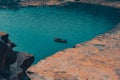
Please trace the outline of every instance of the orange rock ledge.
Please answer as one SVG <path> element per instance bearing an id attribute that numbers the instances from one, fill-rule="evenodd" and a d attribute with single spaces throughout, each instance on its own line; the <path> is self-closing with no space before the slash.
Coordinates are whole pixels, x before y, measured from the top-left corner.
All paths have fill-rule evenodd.
<path id="1" fill-rule="evenodd" d="M 78 44 L 73 48 L 66 49 L 62 51 L 60 51 L 53 55 L 49 57 L 44 60 L 42 60 L 35 65 L 34 65 L 27 70 L 27 73 L 31 80 L 120 80 L 120 23 L 119 23 L 116 28 L 106 33 L 96 37 L 90 41 L 84 43 Z"/>

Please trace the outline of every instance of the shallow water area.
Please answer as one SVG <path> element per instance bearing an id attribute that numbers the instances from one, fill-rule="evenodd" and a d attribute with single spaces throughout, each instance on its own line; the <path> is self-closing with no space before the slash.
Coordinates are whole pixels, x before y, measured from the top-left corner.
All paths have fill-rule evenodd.
<path id="1" fill-rule="evenodd" d="M 62 49 L 73 47 L 75 44 L 83 42 L 90 40 L 96 36 L 100 34 L 102 34 L 110 30 L 120 21 L 119 16 L 120 18 L 120 11 L 117 9 L 105 7 L 90 5 L 86 4 L 74 3 L 75 4 L 71 4 L 63 6 L 56 6 L 48 7 L 48 6 L 32 8 L 22 8 L 18 10 L 0 10 L 0 31 L 2 31 L 6 32 L 10 34 L 10 39 L 17 44 L 17 47 L 14 49 L 20 51 L 24 51 L 32 54 L 35 55 L 35 63 L 42 59 L 51 55 L 60 50 L 64 50 Z M 54 42 L 54 38 L 56 37 L 61 38 L 67 40 L 68 42 L 67 44 Z"/>

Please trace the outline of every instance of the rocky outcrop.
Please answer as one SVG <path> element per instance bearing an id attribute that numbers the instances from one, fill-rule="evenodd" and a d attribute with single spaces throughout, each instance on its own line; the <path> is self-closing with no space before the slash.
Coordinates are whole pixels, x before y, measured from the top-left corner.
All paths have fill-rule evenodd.
<path id="1" fill-rule="evenodd" d="M 22 80 L 26 77 L 26 73 L 25 72 L 27 68 L 31 65 L 34 60 L 34 56 L 31 55 L 26 53 L 15 51 L 13 49 L 16 45 L 8 39 L 9 35 L 6 33 L 0 32 L 0 80 Z"/>
<path id="2" fill-rule="evenodd" d="M 33 6 L 31 7 L 36 6 L 42 6 L 40 5 L 44 6 L 42 5 L 48 5 L 46 6 L 51 5 L 56 5 L 61 4 L 66 2 L 63 0 L 24 0 L 18 3 L 22 6 L 20 7 L 29 7 Z"/>
<path id="3" fill-rule="evenodd" d="M 57 5 L 61 6 L 62 5 L 69 4 L 70 2 L 74 3 L 73 2 L 85 3 L 90 4 L 100 5 L 107 6 L 111 7 L 111 6 L 116 8 L 120 8 L 120 0 L 20 0 L 22 1 L 18 3 L 23 7 L 34 6 L 48 5 L 46 6 L 53 5 Z"/>
<path id="4" fill-rule="evenodd" d="M 118 24 L 117 27 L 110 31 L 106 33 L 96 37 L 90 41 L 84 43 L 78 44 L 72 48 L 66 49 L 62 51 L 60 51 L 53 55 L 49 57 L 44 60 L 42 60 L 35 65 L 34 65 L 27 70 L 27 74 L 31 79 L 32 80 L 120 80 L 120 24 Z"/>
<path id="5" fill-rule="evenodd" d="M 68 2 L 73 2 L 71 3 L 75 2 L 86 3 L 90 4 L 94 4 L 106 6 L 111 6 L 109 7 L 113 6 L 112 7 L 120 8 L 120 4 L 119 6 L 120 2 L 120 0 L 0 0 L 0 8 L 6 8 L 15 9 L 19 9 L 21 7 L 33 7 L 36 6 L 34 7 L 39 6 L 43 5 L 41 6 L 45 5 L 49 6 L 54 5 L 64 5 L 70 3 Z"/>

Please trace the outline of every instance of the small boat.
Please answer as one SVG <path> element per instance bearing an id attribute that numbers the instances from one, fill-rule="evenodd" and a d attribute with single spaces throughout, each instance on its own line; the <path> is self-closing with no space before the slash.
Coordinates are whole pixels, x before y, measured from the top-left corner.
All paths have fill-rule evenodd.
<path id="1" fill-rule="evenodd" d="M 54 41 L 57 42 L 62 43 L 66 43 L 67 45 L 67 40 L 66 40 L 59 38 L 54 38 Z"/>

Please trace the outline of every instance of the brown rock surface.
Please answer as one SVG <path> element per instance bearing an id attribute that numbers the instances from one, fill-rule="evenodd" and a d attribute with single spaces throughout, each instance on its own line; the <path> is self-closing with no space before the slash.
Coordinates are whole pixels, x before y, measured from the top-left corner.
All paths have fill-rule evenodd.
<path id="1" fill-rule="evenodd" d="M 111 31 L 110 31 L 107 33 L 94 38 L 93 40 L 84 43 L 78 44 L 74 47 L 76 48 L 71 48 L 63 50 L 58 52 L 52 56 L 49 57 L 44 60 L 42 60 L 28 69 L 28 75 L 31 79 L 32 80 L 120 80 L 120 23 L 116 28 Z"/>

